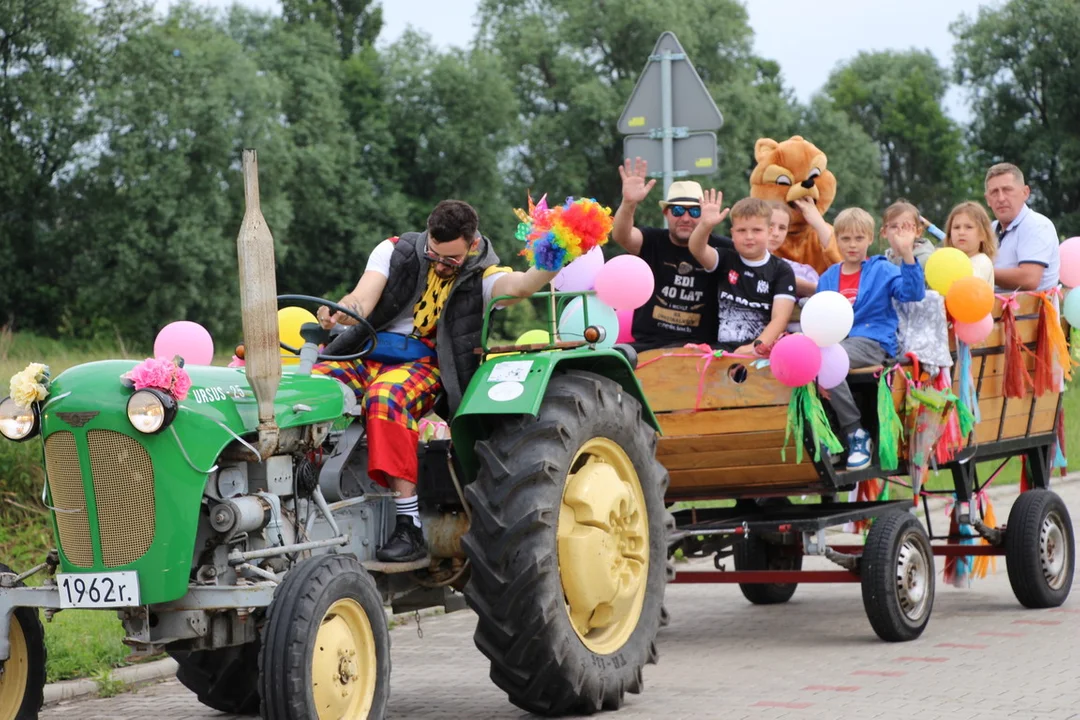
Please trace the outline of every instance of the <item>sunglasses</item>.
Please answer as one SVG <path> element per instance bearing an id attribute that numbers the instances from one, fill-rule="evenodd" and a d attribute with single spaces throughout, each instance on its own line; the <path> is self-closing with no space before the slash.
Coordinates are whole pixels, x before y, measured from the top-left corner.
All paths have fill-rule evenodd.
<path id="1" fill-rule="evenodd" d="M 425 257 L 430 261 L 450 268 L 457 269 L 461 267 L 465 262 L 467 258 L 459 258 L 448 256 L 443 256 L 436 253 L 428 246 L 425 250 Z"/>
<path id="2" fill-rule="evenodd" d="M 672 205 L 668 207 L 673 217 L 678 218 L 682 217 L 685 214 L 689 213 L 690 217 L 696 219 L 700 217 L 701 213 L 701 208 L 697 206 Z"/>

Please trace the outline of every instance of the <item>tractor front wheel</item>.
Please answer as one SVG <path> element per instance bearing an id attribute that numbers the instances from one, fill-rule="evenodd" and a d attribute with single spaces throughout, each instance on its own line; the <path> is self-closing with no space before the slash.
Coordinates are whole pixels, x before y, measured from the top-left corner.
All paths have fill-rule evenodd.
<path id="1" fill-rule="evenodd" d="M 8 659 L 0 662 L 0 720 L 34 720 L 43 703 L 43 692 L 46 674 L 46 652 L 43 629 L 36 608 L 21 607 L 15 610 L 12 615 L 8 637 L 10 652 Z M 13 572 L 5 565 L 0 564 L 0 574 Z"/>
<path id="2" fill-rule="evenodd" d="M 666 551 L 667 514 L 662 500 L 669 477 L 655 458 L 656 433 L 643 419 L 641 404 L 612 380 L 595 374 L 573 371 L 553 376 L 537 417 L 505 418 L 490 438 L 475 445 L 481 465 L 477 479 L 465 489 L 474 517 L 462 543 L 473 567 L 465 598 L 479 616 L 474 641 L 491 662 L 491 679 L 521 708 L 542 715 L 590 713 L 620 707 L 626 692 L 641 692 L 643 666 L 657 660 L 655 640 L 661 621 L 664 591 L 669 572 Z"/>
<path id="3" fill-rule="evenodd" d="M 354 720 L 384 717 L 389 696 L 390 662 L 390 639 L 381 599 L 373 579 L 356 559 L 340 555 L 320 555 L 300 563 L 288 573 L 276 591 L 264 627 L 259 665 L 262 720 Z"/>

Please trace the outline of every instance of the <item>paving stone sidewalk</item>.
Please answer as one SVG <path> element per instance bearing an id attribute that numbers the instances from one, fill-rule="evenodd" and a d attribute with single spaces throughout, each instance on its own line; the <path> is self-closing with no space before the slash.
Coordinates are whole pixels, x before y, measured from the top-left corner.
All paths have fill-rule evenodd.
<path id="1" fill-rule="evenodd" d="M 887 644 L 877 639 L 864 615 L 859 585 L 803 585 L 787 605 L 756 608 L 745 601 L 736 586 L 674 585 L 666 591 L 673 622 L 660 633 L 660 663 L 645 670 L 645 693 L 631 697 L 615 716 L 620 720 L 695 718 L 743 718 L 868 719 L 1080 720 L 1080 601 L 1074 596 L 1060 609 L 1041 611 L 1024 610 L 1014 599 L 1001 558 L 995 574 L 963 590 L 942 584 L 939 557 L 937 597 L 931 621 L 922 638 L 911 643 Z M 467 611 L 422 620 L 423 638 L 418 637 L 415 623 L 392 630 L 393 674 L 389 718 L 531 718 L 512 706 L 488 679 L 488 664 L 472 643 L 474 616 Z M 174 680 L 113 698 L 65 702 L 45 709 L 42 719 L 117 720 L 231 720 L 235 717 L 208 710 Z M 1080 481 L 1055 486 L 1073 512 L 1080 507 Z M 1013 496 L 999 494 L 994 503 L 1001 523 L 1006 520 Z"/>

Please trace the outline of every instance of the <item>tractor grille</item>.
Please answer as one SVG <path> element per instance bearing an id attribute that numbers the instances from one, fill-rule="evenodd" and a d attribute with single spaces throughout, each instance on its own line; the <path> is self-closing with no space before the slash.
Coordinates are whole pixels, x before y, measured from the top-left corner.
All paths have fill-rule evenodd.
<path id="1" fill-rule="evenodd" d="M 148 550 L 153 540 L 155 529 L 154 470 L 149 455 L 136 440 L 120 433 L 106 430 L 89 430 L 87 436 L 97 511 L 100 542 L 103 562 L 106 567 L 122 566 L 138 559 Z"/>
<path id="2" fill-rule="evenodd" d="M 69 561 L 76 566 L 92 567 L 94 562 L 89 523 L 78 455 L 74 436 L 71 432 L 61 431 L 51 434 L 45 441 L 45 460 L 50 494 L 56 511 L 55 515 L 62 548 Z"/>

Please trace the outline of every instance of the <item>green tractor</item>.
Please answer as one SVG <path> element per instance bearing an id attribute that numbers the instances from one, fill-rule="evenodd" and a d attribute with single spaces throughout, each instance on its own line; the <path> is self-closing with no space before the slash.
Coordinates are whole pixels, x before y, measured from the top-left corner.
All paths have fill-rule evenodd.
<path id="1" fill-rule="evenodd" d="M 430 557 L 408 564 L 379 563 L 374 552 L 395 527 L 394 497 L 367 476 L 365 432 L 352 391 L 330 377 L 310 374 L 320 352 L 314 340 L 294 349 L 301 362 L 283 373 L 279 347 L 273 242 L 260 213 L 254 152 L 244 152 L 247 210 L 238 245 L 247 368 L 187 367 L 193 387 L 183 403 L 156 389 L 133 390 L 120 381 L 133 361 L 102 361 L 70 368 L 51 381 L 46 398 L 24 409 L 8 398 L 0 406 L 0 430 L 8 440 L 41 443 L 50 516 L 58 546 L 31 569 L 0 568 L 0 720 L 36 718 L 43 699 L 45 648 L 38 608 L 48 617 L 69 608 L 116 611 L 134 653 L 146 655 L 167 652 L 179 662 L 178 678 L 207 706 L 224 712 L 260 714 L 268 720 L 345 720 L 383 716 L 388 704 L 391 658 L 386 606 L 400 613 L 434 606 L 456 611 L 466 603 L 477 613 L 476 645 L 491 661 L 491 678 L 516 706 L 539 714 L 556 715 L 619 708 L 626 692 L 641 692 L 643 665 L 657 661 L 655 645 L 667 576 L 666 472 L 655 458 L 656 424 L 626 355 L 585 343 L 489 349 L 485 325 L 484 352 L 513 351 L 481 364 L 451 425 L 452 439 L 421 443 L 418 494 Z M 321 329 L 311 324 L 304 335 L 313 339 Z"/>

